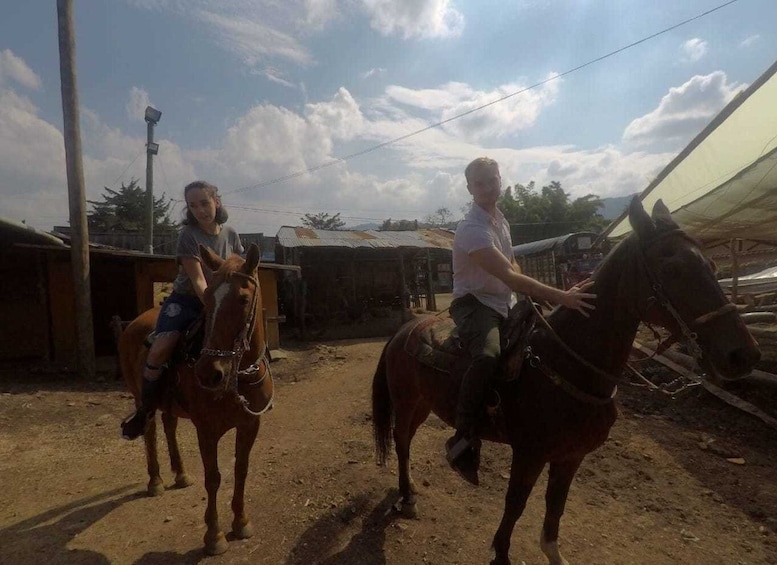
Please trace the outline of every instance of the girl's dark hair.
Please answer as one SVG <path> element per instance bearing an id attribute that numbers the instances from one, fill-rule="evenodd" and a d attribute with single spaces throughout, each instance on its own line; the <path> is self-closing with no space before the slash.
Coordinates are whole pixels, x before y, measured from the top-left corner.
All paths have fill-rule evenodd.
<path id="1" fill-rule="evenodd" d="M 228 219 L 228 213 L 222 203 L 216 186 L 204 181 L 195 181 L 188 184 L 184 189 L 184 198 L 186 203 L 186 196 L 190 190 L 198 189 L 202 189 L 219 204 L 216 211 L 215 220 L 217 224 L 224 224 Z M 197 225 L 196 219 L 189 209 L 187 201 L 184 213 L 185 217 L 182 223 L 185 225 Z"/>

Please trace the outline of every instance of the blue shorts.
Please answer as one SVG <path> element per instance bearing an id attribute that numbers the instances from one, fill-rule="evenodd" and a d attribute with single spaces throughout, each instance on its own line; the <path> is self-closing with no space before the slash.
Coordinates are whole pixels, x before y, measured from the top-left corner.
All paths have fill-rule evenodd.
<path id="1" fill-rule="evenodd" d="M 184 333 L 192 322 L 199 316 L 203 309 L 203 304 L 197 296 L 191 295 L 185 295 L 174 292 L 163 302 L 154 333 L 158 334 L 170 332 L 177 332 Z"/>

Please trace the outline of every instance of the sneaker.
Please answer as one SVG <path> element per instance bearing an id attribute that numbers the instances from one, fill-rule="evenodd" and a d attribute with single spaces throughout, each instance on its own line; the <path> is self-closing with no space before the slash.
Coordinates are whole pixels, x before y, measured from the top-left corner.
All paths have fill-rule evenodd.
<path id="1" fill-rule="evenodd" d="M 154 412 L 149 413 L 144 410 L 139 409 L 135 413 L 124 420 L 121 424 L 122 438 L 126 440 L 134 440 L 143 435 L 148 427 L 149 423 L 154 419 Z"/>
<path id="2" fill-rule="evenodd" d="M 479 479 L 478 472 L 480 461 L 480 440 L 475 437 L 470 437 L 457 433 L 446 441 L 446 458 L 451 468 L 459 474 L 466 481 L 475 486 L 479 486 Z"/>

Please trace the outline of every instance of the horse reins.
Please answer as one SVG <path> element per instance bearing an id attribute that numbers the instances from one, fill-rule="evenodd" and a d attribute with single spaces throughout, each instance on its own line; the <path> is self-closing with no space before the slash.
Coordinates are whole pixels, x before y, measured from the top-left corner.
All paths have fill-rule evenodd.
<path id="1" fill-rule="evenodd" d="M 272 397 L 261 411 L 254 411 L 250 408 L 248 400 L 238 392 L 238 384 L 239 378 L 258 374 L 264 367 L 264 373 L 258 381 L 248 384 L 255 386 L 262 383 L 270 373 L 269 361 L 267 357 L 267 341 L 262 340 L 261 349 L 255 362 L 243 370 L 239 370 L 240 363 L 245 352 L 250 346 L 249 341 L 255 329 L 256 319 L 256 307 L 260 290 L 258 278 L 235 270 L 230 276 L 243 278 L 255 285 L 250 304 L 249 316 L 242 330 L 235 339 L 232 350 L 225 350 L 206 348 L 201 349 L 201 355 L 220 358 L 231 359 L 232 363 L 230 372 L 225 379 L 223 386 L 213 387 L 205 387 L 200 382 L 200 387 L 210 390 L 218 390 L 223 388 L 224 392 L 231 386 L 232 390 L 245 411 L 254 416 L 260 415 L 272 407 Z"/>
<path id="2" fill-rule="evenodd" d="M 606 404 L 612 401 L 617 393 L 617 384 L 621 381 L 620 377 L 607 372 L 588 361 L 570 347 L 556 332 L 531 299 L 529 301 L 535 314 L 549 334 L 561 345 L 564 351 L 579 363 L 596 374 L 616 383 L 612 393 L 609 397 L 598 397 L 579 389 L 550 368 L 532 350 L 528 345 L 524 352 L 525 357 L 533 367 L 537 368 L 553 382 L 574 397 L 584 402 L 594 404 Z M 702 358 L 703 352 L 697 341 L 699 335 L 692 330 L 737 310 L 736 305 L 730 302 L 715 310 L 699 316 L 689 324 L 685 322 L 664 291 L 663 287 L 649 267 L 644 247 L 640 245 L 640 261 L 649 279 L 654 296 L 650 297 L 667 311 L 680 329 L 690 353 L 697 361 Z M 670 235 L 679 235 L 695 244 L 696 243 L 678 228 L 662 234 L 649 243 L 650 246 Z M 667 348 L 678 339 L 674 331 L 661 352 Z"/>

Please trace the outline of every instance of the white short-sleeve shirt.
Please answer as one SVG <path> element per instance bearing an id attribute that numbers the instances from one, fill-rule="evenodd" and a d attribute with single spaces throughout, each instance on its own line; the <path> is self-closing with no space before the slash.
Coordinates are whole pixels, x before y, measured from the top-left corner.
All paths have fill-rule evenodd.
<path id="1" fill-rule="evenodd" d="M 516 301 L 511 289 L 499 279 L 485 271 L 470 258 L 471 253 L 479 250 L 494 247 L 510 261 L 512 260 L 512 246 L 509 225 L 502 213 L 497 209 L 494 217 L 477 205 L 473 203 L 465 218 L 459 222 L 455 233 L 453 245 L 453 297 L 458 298 L 470 293 L 481 302 L 506 318 L 509 309 Z"/>

